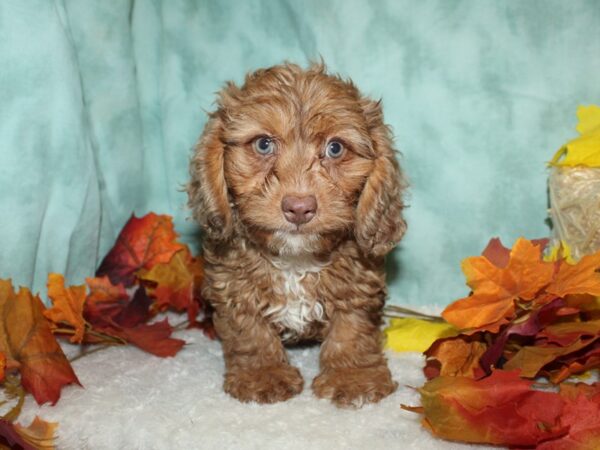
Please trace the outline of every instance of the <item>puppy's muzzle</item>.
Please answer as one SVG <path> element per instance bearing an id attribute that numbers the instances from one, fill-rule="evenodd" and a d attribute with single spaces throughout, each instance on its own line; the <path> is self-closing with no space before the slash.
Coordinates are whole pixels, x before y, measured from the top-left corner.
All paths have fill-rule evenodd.
<path id="1" fill-rule="evenodd" d="M 304 224 L 310 222 L 315 217 L 317 209 L 317 201 L 314 195 L 300 197 L 296 196 L 287 195 L 282 198 L 281 208 L 287 221 L 296 225 Z"/>

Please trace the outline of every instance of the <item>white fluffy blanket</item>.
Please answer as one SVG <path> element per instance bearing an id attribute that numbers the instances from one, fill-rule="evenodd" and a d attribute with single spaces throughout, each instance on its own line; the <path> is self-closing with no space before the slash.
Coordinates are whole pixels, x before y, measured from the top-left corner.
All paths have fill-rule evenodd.
<path id="1" fill-rule="evenodd" d="M 223 360 L 219 342 L 211 341 L 194 329 L 177 333 L 189 343 L 176 357 L 164 359 L 152 356 L 133 347 L 113 348 L 89 355 L 75 362 L 74 367 L 84 388 L 73 386 L 65 388 L 57 405 L 38 407 L 29 396 L 19 422 L 27 425 L 36 414 L 46 420 L 59 422 L 57 448 L 78 450 L 153 449 L 254 449 L 267 450 L 296 449 L 300 450 L 337 449 L 465 449 L 471 446 L 442 441 L 434 438 L 420 426 L 418 415 L 400 409 L 400 404 L 418 405 L 418 394 L 408 386 L 419 387 L 424 380 L 421 370 L 423 362 L 421 355 L 388 353 L 390 367 L 400 386 L 396 393 L 376 405 L 368 405 L 358 410 L 342 410 L 312 395 L 310 384 L 318 369 L 318 348 L 293 349 L 289 352 L 292 363 L 300 369 L 306 379 L 303 394 L 287 402 L 271 405 L 243 404 L 226 395 L 222 389 Z M 75 348 L 67 345 L 66 351 L 72 354 Z"/>

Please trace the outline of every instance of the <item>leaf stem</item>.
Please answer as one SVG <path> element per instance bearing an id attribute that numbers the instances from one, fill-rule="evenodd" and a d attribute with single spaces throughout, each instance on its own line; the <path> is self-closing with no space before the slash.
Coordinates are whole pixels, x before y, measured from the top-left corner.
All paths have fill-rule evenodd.
<path id="1" fill-rule="evenodd" d="M 403 307 L 394 305 L 387 305 L 384 309 L 384 315 L 388 317 L 397 318 L 402 318 L 405 316 L 413 316 L 421 318 L 427 320 L 439 322 L 444 322 L 443 318 L 439 316 L 436 316 L 423 313 Z"/>
<path id="2" fill-rule="evenodd" d="M 97 347 L 91 350 L 83 350 L 77 355 L 72 358 L 68 359 L 71 364 L 81 358 L 97 352 L 116 345 L 121 345 L 119 344 L 107 343 L 105 344 Z"/>

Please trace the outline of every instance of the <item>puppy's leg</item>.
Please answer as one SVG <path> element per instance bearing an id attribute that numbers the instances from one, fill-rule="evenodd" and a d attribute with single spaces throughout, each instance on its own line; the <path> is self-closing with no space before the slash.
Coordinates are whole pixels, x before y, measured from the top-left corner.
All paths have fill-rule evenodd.
<path id="1" fill-rule="evenodd" d="M 281 341 L 279 337 L 269 324 L 265 322 L 263 318 L 252 314 L 245 314 L 239 311 L 229 311 L 219 308 L 214 317 L 215 327 L 222 341 L 226 367 L 224 390 L 237 399 L 244 402 L 254 401 L 260 403 L 271 403 L 286 400 L 302 391 L 303 385 L 303 380 L 298 369 L 290 365 Z"/>
<path id="2" fill-rule="evenodd" d="M 321 372 L 313 381 L 312 388 L 314 392 L 318 397 L 331 399 L 338 407 L 359 407 L 366 403 L 378 401 L 395 391 L 397 383 L 393 381 L 385 358 L 382 353 L 380 332 L 378 326 L 379 320 L 373 315 L 363 310 L 335 311 L 328 332 L 321 348 L 320 360 Z"/>

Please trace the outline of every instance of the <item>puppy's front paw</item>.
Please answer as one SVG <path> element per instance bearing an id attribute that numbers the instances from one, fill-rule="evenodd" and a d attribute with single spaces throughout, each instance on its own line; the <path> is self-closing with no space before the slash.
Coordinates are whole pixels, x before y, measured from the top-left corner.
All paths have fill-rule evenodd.
<path id="1" fill-rule="evenodd" d="M 235 369 L 226 373 L 224 385 L 224 390 L 232 396 L 243 402 L 273 403 L 286 400 L 298 394 L 302 391 L 304 382 L 298 369 L 292 366 L 285 364 L 280 365 L 265 367 L 258 369 Z"/>
<path id="2" fill-rule="evenodd" d="M 377 367 L 354 368 L 326 369 L 313 380 L 312 387 L 313 391 L 317 397 L 330 399 L 337 407 L 360 407 L 366 403 L 376 403 L 396 390 L 398 384 L 392 380 L 390 372 L 385 364 Z"/>

